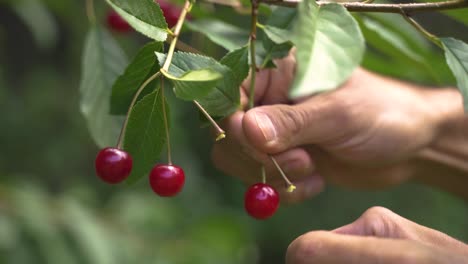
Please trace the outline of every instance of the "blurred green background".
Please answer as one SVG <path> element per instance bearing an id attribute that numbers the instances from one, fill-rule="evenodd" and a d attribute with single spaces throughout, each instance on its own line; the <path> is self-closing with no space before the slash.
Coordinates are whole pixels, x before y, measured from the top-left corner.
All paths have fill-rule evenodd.
<path id="1" fill-rule="evenodd" d="M 177 198 L 165 199 L 154 196 L 145 180 L 134 186 L 107 186 L 94 176 L 94 159 L 98 150 L 87 132 L 86 124 L 79 111 L 79 85 L 82 47 L 88 26 L 83 1 L 41 0 L 1 1 L 0 7 L 0 263 L 45 263 L 49 264 L 88 263 L 155 263 L 159 264 L 200 263 L 284 263 L 285 250 L 293 239 L 309 230 L 332 229 L 352 221 L 368 208 L 375 205 L 384 206 L 409 219 L 439 230 L 464 241 L 468 241 L 468 205 L 464 201 L 445 193 L 423 186 L 409 183 L 387 191 L 371 192 L 359 192 L 329 187 L 317 197 L 299 205 L 283 206 L 272 219 L 260 222 L 247 217 L 243 209 L 244 186 L 239 182 L 215 170 L 209 160 L 211 139 L 207 130 L 199 128 L 198 116 L 192 105 L 171 99 L 173 115 L 172 122 L 173 152 L 176 160 L 188 172 L 185 190 Z M 390 17 L 381 17 L 379 21 L 388 24 L 387 29 L 403 36 L 411 51 L 424 56 L 424 61 L 413 60 L 388 43 L 393 41 L 366 28 L 364 32 L 368 40 L 369 50 L 364 61 L 365 66 L 377 71 L 409 80 L 437 85 L 453 84 L 453 78 L 444 64 L 441 53 L 425 42 L 418 34 L 394 21 L 388 23 Z M 430 30 L 441 35 L 454 36 L 467 41 L 467 27 L 445 16 L 436 14 L 419 17 Z M 204 3 L 197 12 L 219 18 L 231 23 L 248 22 L 248 18 L 238 19 L 239 14 L 228 8 L 216 8 Z M 136 33 L 122 35 L 114 34 L 130 58 L 148 40 Z M 204 51 L 218 57 L 225 52 L 202 36 L 186 34 L 183 39 Z M 108 8 L 103 1 L 95 1 L 100 19 L 103 23 Z M 361 23 L 370 23 L 361 17 Z"/>

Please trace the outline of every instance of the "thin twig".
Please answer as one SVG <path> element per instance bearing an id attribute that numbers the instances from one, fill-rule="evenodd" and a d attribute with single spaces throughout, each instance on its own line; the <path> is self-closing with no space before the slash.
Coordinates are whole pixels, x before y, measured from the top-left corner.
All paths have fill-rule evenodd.
<path id="1" fill-rule="evenodd" d="M 383 4 L 371 4 L 363 2 L 350 2 L 338 3 L 345 7 L 348 11 L 353 12 L 373 12 L 396 13 L 401 13 L 402 10 L 407 14 L 422 12 L 438 11 L 443 10 L 464 8 L 468 7 L 468 0 L 448 0 L 450 1 L 434 2 L 415 3 Z M 277 5 L 289 7 L 296 7 L 300 1 L 296 0 L 259 0 L 263 3 L 273 5 Z M 319 5 L 325 5 L 330 3 L 322 2 L 318 2 Z"/>
<path id="2" fill-rule="evenodd" d="M 255 48 L 256 35 L 258 19 L 258 4 L 257 0 L 252 0 L 251 23 L 251 29 L 249 41 L 250 50 L 251 58 L 251 76 L 249 94 L 249 108 L 253 108 L 254 106 L 255 92 L 256 72 L 257 70 L 255 54 L 256 54 L 256 46 Z"/>
<path id="3" fill-rule="evenodd" d="M 181 50 L 185 52 L 188 52 L 198 54 L 203 54 L 202 52 L 187 44 L 180 40 L 178 40 L 176 44 L 176 49 Z M 174 37 L 172 35 L 168 35 L 168 36 L 166 39 L 166 43 L 171 44 Z"/>
<path id="4" fill-rule="evenodd" d="M 443 46 L 441 42 L 438 37 L 433 34 L 429 32 L 416 21 L 412 18 L 408 16 L 409 15 L 401 11 L 401 14 L 405 20 L 420 32 L 428 39 L 436 45 L 442 49 L 443 49 Z"/>
<path id="5" fill-rule="evenodd" d="M 191 3 L 190 1 L 186 1 L 185 3 L 174 30 L 174 34 L 168 52 L 166 60 L 161 70 L 162 71 L 164 72 L 168 72 L 172 59 L 175 49 L 180 33 L 182 27 L 185 20 L 186 16 L 189 11 L 191 7 Z"/>

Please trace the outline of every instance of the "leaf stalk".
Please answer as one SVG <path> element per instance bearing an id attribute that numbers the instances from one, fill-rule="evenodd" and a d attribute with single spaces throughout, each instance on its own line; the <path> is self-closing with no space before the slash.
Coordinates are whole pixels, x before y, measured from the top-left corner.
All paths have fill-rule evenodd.
<path id="1" fill-rule="evenodd" d="M 124 136 L 127 127 L 130 114 L 139 96 L 146 86 L 161 75 L 161 74 L 160 70 L 146 80 L 139 88 L 135 94 L 129 107 L 122 127 L 120 134 L 118 139 L 117 148 L 122 148 Z"/>

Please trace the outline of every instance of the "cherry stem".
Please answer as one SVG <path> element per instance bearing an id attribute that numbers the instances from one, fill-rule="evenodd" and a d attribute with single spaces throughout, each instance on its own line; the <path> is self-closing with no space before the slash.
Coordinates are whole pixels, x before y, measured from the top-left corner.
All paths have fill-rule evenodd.
<path id="1" fill-rule="evenodd" d="M 170 45 L 167 56 L 166 60 L 162 68 L 162 70 L 168 72 L 176 46 L 179 36 L 182 27 L 185 20 L 187 14 L 190 10 L 192 5 L 190 1 L 186 1 L 179 17 L 173 33 L 173 38 Z"/>
<path id="2" fill-rule="evenodd" d="M 94 25 L 95 23 L 96 25 L 96 19 L 94 5 L 94 1 L 92 0 L 86 0 L 86 12 L 89 22 Z"/>
<path id="3" fill-rule="evenodd" d="M 118 149 L 121 149 L 123 144 L 124 136 L 127 127 L 130 114 L 139 96 L 146 86 L 152 81 L 159 77 L 161 73 L 158 71 L 146 80 L 139 88 L 135 94 L 129 107 L 119 136 L 117 146 Z"/>
<path id="4" fill-rule="evenodd" d="M 192 5 L 190 1 L 186 1 L 183 9 L 180 15 L 172 36 L 169 36 L 172 38 L 170 46 L 168 52 L 166 60 L 161 70 L 164 74 L 168 73 L 174 52 L 178 42 L 179 35 L 187 14 L 191 10 Z M 216 141 L 222 140 L 221 139 L 225 138 L 225 131 L 221 129 L 214 119 L 210 116 L 208 112 L 195 100 L 193 101 L 195 104 L 206 117 L 210 122 L 216 130 L 217 136 Z"/>
<path id="5" fill-rule="evenodd" d="M 255 55 L 256 53 L 255 42 L 256 38 L 257 26 L 259 25 L 258 20 L 258 10 L 259 0 L 251 0 L 252 7 L 251 14 L 251 29 L 249 42 L 250 50 L 250 56 L 251 64 L 250 62 L 251 69 L 249 97 L 249 101 L 248 108 L 250 109 L 254 107 L 256 76 L 257 68 Z M 274 157 L 270 155 L 268 155 L 273 162 L 288 186 L 287 192 L 293 192 L 296 187 L 291 182 L 281 168 Z M 264 166 L 262 164 L 262 182 L 265 183 L 266 181 Z"/>
<path id="6" fill-rule="evenodd" d="M 265 167 L 263 164 L 261 167 L 261 173 L 262 183 L 265 184 L 266 184 L 266 174 Z"/>
<path id="7" fill-rule="evenodd" d="M 217 123 L 209 114 L 200 104 L 198 101 L 195 100 L 193 101 L 195 104 L 204 115 L 209 121 L 215 129 L 216 131 L 216 141 L 218 141 L 223 139 L 226 137 L 225 132 Z"/>
<path id="8" fill-rule="evenodd" d="M 277 168 L 284 180 L 287 184 L 287 192 L 293 192 L 296 188 L 296 187 L 288 178 L 277 162 L 275 158 L 273 156 L 269 155 L 270 158 L 274 164 L 276 168 Z"/>
<path id="9" fill-rule="evenodd" d="M 168 164 L 171 165 L 172 165 L 172 158 L 171 151 L 170 138 L 169 127 L 167 115 L 166 110 L 166 105 L 164 93 L 164 79 L 162 78 L 160 79 L 161 83 L 161 88 L 160 86 L 161 92 L 162 107 L 163 117 L 164 121 L 167 145 L 167 152 Z"/>

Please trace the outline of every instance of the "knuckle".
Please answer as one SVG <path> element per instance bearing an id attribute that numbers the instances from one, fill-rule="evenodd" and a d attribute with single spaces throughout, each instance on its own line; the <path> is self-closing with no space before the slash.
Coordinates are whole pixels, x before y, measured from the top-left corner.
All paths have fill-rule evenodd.
<path id="1" fill-rule="evenodd" d="M 380 206 L 373 206 L 365 211 L 363 215 L 365 217 L 373 218 L 374 217 L 379 217 L 383 215 L 385 215 L 383 216 L 389 215 L 394 213 L 390 210 L 384 207 Z"/>
<path id="2" fill-rule="evenodd" d="M 394 233 L 394 225 L 392 220 L 393 212 L 386 208 L 378 206 L 374 206 L 364 212 L 364 213 L 361 217 L 364 222 L 364 225 L 367 230 L 366 234 L 367 233 L 379 237 L 384 237 L 389 236 Z"/>

